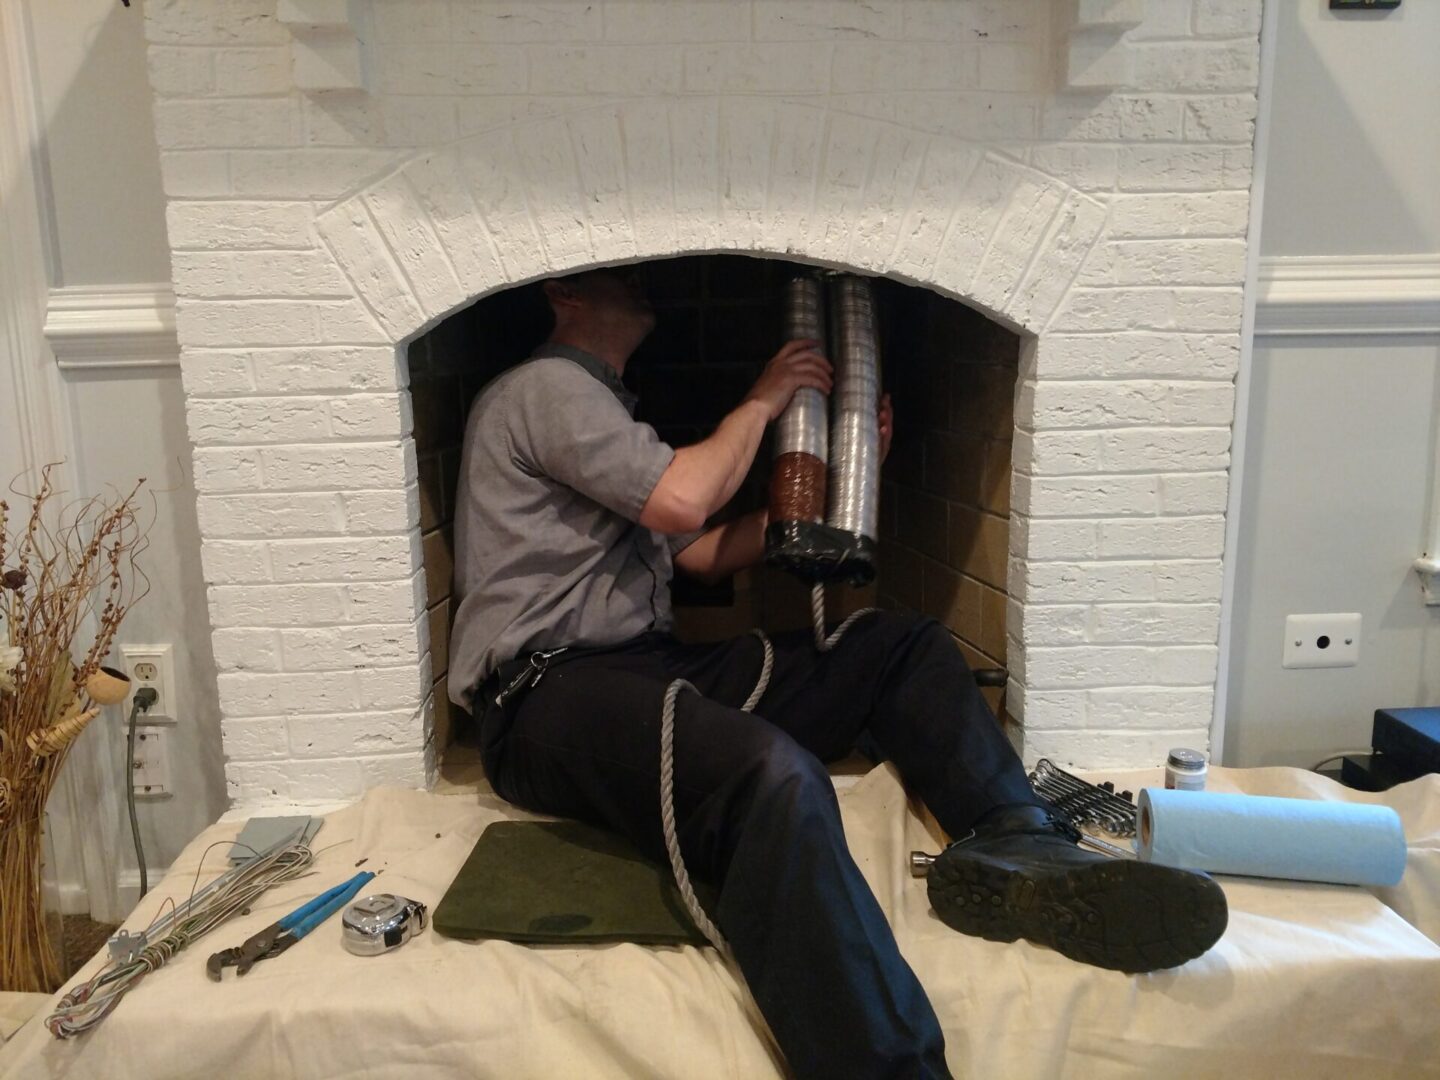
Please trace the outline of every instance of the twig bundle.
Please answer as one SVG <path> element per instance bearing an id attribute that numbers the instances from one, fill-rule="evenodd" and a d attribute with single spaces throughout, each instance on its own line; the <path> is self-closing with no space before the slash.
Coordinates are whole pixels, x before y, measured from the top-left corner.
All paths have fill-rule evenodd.
<path id="1" fill-rule="evenodd" d="M 147 546 L 148 522 L 141 521 L 136 502 L 143 479 L 124 495 L 66 501 L 53 485 L 54 466 L 46 466 L 33 494 L 10 487 L 29 507 L 12 532 L 9 503 L 0 499 L 0 990 L 50 991 L 61 977 L 43 918 L 41 890 L 41 823 L 45 806 L 75 740 L 98 711 L 86 690 L 87 681 L 99 670 L 126 613 L 147 591 L 149 582 L 136 562 Z M 78 665 L 71 656 L 75 642 L 94 631 Z"/>

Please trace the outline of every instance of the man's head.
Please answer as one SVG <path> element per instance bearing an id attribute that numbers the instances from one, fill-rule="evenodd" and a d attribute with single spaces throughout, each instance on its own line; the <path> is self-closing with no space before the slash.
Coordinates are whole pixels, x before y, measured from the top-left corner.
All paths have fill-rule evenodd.
<path id="1" fill-rule="evenodd" d="M 542 287 L 555 319 L 551 340 L 574 344 L 607 358 L 617 354 L 623 363 L 655 325 L 655 315 L 645 294 L 642 275 L 634 268 L 603 268 L 545 281 Z"/>

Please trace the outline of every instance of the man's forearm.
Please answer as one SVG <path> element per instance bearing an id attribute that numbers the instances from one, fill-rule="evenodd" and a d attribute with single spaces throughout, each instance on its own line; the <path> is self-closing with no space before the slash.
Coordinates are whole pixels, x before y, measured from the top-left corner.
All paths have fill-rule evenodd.
<path id="1" fill-rule="evenodd" d="M 734 495 L 750 469 L 768 421 L 768 410 L 762 403 L 748 399 L 724 418 L 713 434 L 697 444 L 679 449 L 660 479 L 641 513 L 640 524 L 663 533 L 685 532 L 702 527 L 705 521 Z"/>
<path id="2" fill-rule="evenodd" d="M 741 570 L 757 564 L 763 559 L 765 546 L 764 537 L 769 511 L 761 509 L 711 529 L 677 554 L 674 561 L 676 568 L 689 576 L 708 583 L 718 582 Z"/>

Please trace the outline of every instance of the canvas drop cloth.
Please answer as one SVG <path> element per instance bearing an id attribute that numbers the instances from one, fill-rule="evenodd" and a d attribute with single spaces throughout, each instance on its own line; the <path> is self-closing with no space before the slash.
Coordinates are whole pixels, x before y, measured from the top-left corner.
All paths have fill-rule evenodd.
<path id="1" fill-rule="evenodd" d="M 62 1043 L 33 1022 L 0 1051 L 0 1076 L 158 1080 L 165 1077 L 568 1078 L 765 1078 L 782 1073 L 751 1019 L 744 989 L 711 950 L 638 946 L 527 947 L 499 941 L 455 942 L 428 931 L 395 953 L 365 959 L 342 951 L 337 919 L 245 977 L 212 984 L 203 972 L 208 953 L 240 942 L 314 894 L 353 875 L 358 859 L 380 872 L 372 887 L 436 904 L 487 823 L 521 816 L 487 793 L 439 794 L 383 789 L 330 816 L 318 837 L 315 875 L 275 889 L 249 914 L 221 928 L 140 985 L 96 1032 Z M 841 802 L 851 846 L 940 1016 L 956 1076 L 994 1078 L 1058 1077 L 1413 1078 L 1440 1074 L 1440 777 L 1417 781 L 1380 796 L 1355 793 L 1296 769 L 1211 770 L 1211 788 L 1267 794 L 1387 802 L 1401 813 L 1411 845 L 1409 869 L 1400 887 L 1382 890 L 1225 878 L 1231 924 L 1216 949 L 1179 969 L 1137 977 L 1089 968 L 1024 943 L 1004 945 L 956 935 L 930 914 L 923 883 L 907 875 L 907 851 L 937 848 L 890 770 L 880 766 L 844 793 Z M 200 834 L 126 925 L 143 928 L 167 895 L 183 901 L 205 846 L 238 833 L 238 824 L 218 824 Z M 1127 789 L 1158 781 L 1158 773 L 1106 774 Z M 206 866 L 223 869 L 224 847 L 213 850 Z"/>

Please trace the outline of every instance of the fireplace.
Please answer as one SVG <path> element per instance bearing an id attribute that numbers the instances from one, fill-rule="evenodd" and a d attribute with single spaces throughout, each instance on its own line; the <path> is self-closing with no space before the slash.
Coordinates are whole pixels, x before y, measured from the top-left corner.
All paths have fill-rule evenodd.
<path id="1" fill-rule="evenodd" d="M 797 262 L 873 275 L 914 317 L 891 319 L 888 363 L 904 432 L 885 476 L 879 599 L 943 617 L 983 662 L 1009 670 L 1003 704 L 1023 753 L 1085 766 L 1153 764 L 1169 744 L 1207 745 L 1216 673 L 1222 547 L 1255 106 L 1258 0 L 1204 0 L 1195 4 L 797 0 L 709 3 L 237 0 L 222 6 L 155 0 L 146 9 L 185 379 L 231 797 L 242 805 L 347 798 L 376 783 L 426 784 L 448 722 L 435 714 L 445 632 L 443 527 L 454 469 L 456 409 L 476 377 L 434 348 L 457 315 L 543 277 L 589 266 L 681 259 L 711 288 L 723 268 Z M 737 626 L 784 604 L 753 578 L 688 606 Z"/>

